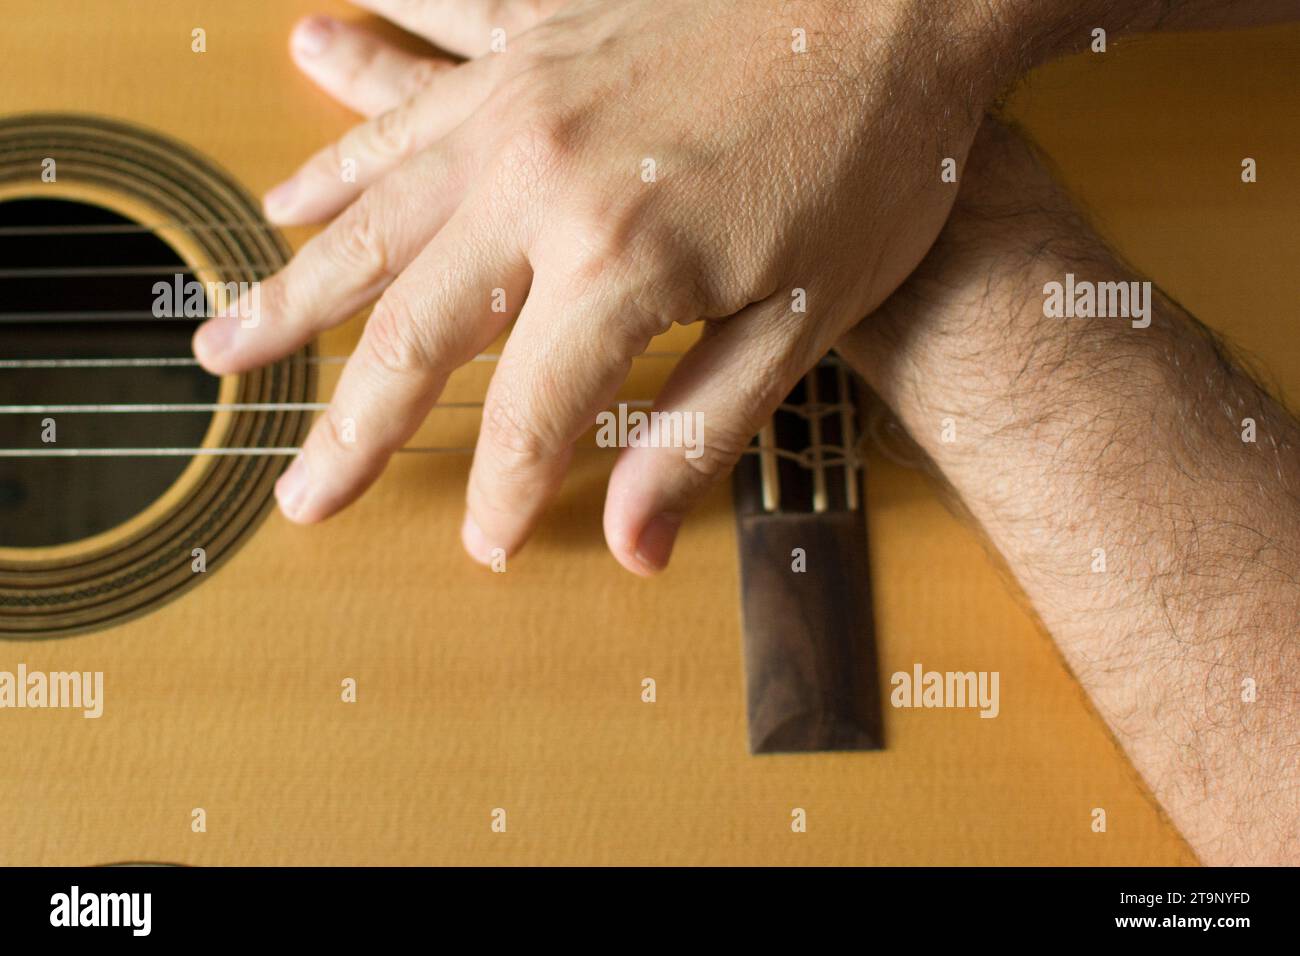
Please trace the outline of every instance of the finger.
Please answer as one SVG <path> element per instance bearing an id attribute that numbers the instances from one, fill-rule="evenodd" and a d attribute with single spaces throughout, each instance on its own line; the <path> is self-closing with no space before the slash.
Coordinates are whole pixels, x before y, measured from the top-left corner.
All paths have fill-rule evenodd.
<path id="1" fill-rule="evenodd" d="M 397 168 L 410 157 L 443 139 L 477 108 L 490 91 L 490 70 L 477 62 L 438 72 L 417 95 L 365 122 L 353 127 L 339 140 L 316 153 L 294 175 L 267 193 L 264 202 L 266 216 L 278 225 L 297 225 L 321 222 L 337 214 L 367 188 Z"/>
<path id="2" fill-rule="evenodd" d="M 495 548 L 511 555 L 523 545 L 547 504 L 562 484 L 576 439 L 591 426 L 598 411 L 607 408 L 630 369 L 632 356 L 643 351 L 651 336 L 629 336 L 624 343 L 610 343 L 610 330 L 623 316 L 608 302 L 573 302 L 565 283 L 537 280 L 498 362 L 485 399 L 482 424 L 469 479 L 462 541 L 469 555 L 481 563 L 489 563 Z"/>
<path id="3" fill-rule="evenodd" d="M 355 111 L 372 117 L 398 106 L 432 83 L 435 77 L 452 68 L 452 62 L 446 59 L 416 56 L 352 24 L 321 15 L 300 20 L 291 34 L 290 48 L 293 61 L 311 79 L 334 98 Z"/>
<path id="4" fill-rule="evenodd" d="M 618 561 L 636 574 L 652 575 L 667 566 L 682 518 L 718 482 L 727 476 L 750 441 L 817 356 L 815 348 L 801 343 L 791 322 L 789 297 L 779 295 L 751 306 L 710 330 L 682 359 L 656 400 L 655 412 L 681 418 L 662 419 L 656 434 L 666 435 L 662 421 L 676 425 L 671 434 L 683 435 L 678 447 L 630 447 L 622 452 L 610 476 L 603 523 L 607 544 Z"/>
<path id="5" fill-rule="evenodd" d="M 486 213 L 477 216 L 463 207 L 379 300 L 338 382 L 328 408 L 315 423 L 298 458 L 278 482 L 275 490 L 282 512 L 294 522 L 309 523 L 330 516 L 354 500 L 378 477 L 392 453 L 406 442 L 423 421 L 452 371 L 471 359 L 501 333 L 511 314 L 492 312 L 493 288 L 503 288 L 508 301 L 522 302 L 530 276 L 525 257 L 486 225 Z"/>
<path id="6" fill-rule="evenodd" d="M 285 268 L 250 291 L 255 300 L 242 299 L 235 314 L 213 317 L 196 331 L 192 348 L 203 367 L 214 374 L 232 374 L 260 366 L 295 351 L 320 332 L 344 321 L 377 297 L 445 224 L 463 198 L 466 180 L 451 158 L 457 153 L 457 144 L 453 141 L 426 151 L 366 193 L 329 227 L 308 241 Z"/>
<path id="7" fill-rule="evenodd" d="M 445 50 L 467 57 L 477 56 L 492 50 L 493 30 L 503 30 L 506 43 L 514 35 L 523 32 L 561 6 L 564 0 L 352 0 L 355 4 L 377 14 L 426 39 Z"/>

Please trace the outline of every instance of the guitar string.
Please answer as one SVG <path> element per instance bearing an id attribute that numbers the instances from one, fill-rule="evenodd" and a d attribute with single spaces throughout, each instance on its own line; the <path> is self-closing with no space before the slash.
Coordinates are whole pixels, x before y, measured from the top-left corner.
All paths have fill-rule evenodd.
<path id="1" fill-rule="evenodd" d="M 0 414 L 122 414 L 233 411 L 323 411 L 329 404 L 318 403 L 196 403 L 34 404 L 0 406 Z M 190 457 L 223 455 L 286 456 L 299 454 L 301 447 L 275 448 L 168 448 L 0 449 L 0 458 L 129 457 Z M 0 360 L 0 369 L 138 367 L 197 366 L 197 360 L 190 358 L 160 358 L 149 358 Z M 760 454 L 766 450 L 815 472 L 828 467 L 859 467 L 861 449 L 823 443 L 821 452 L 815 457 L 810 450 L 796 452 L 764 446 L 746 449 L 746 453 Z M 815 421 L 826 415 L 854 410 L 846 403 L 810 403 L 803 405 L 782 404 L 777 409 Z M 467 446 L 404 446 L 397 453 L 471 453 L 474 448 Z M 335 365 L 346 363 L 347 356 L 318 356 L 305 359 L 308 364 Z M 435 404 L 434 408 L 455 409 L 482 409 L 483 402 L 448 402 Z M 650 352 L 638 357 L 656 359 L 679 358 L 684 353 Z M 652 409 L 654 401 L 635 399 L 621 403 L 627 407 Z M 500 360 L 500 354 L 482 353 L 471 361 L 494 362 Z M 824 364 L 842 364 L 838 359 L 828 356 Z M 836 453 L 839 457 L 824 457 L 826 452 Z"/>
<path id="2" fill-rule="evenodd" d="M 45 359 L 0 359 L 0 370 L 38 369 L 176 367 L 198 367 L 198 360 L 192 357 L 108 357 L 101 358 Z M 351 356 L 310 356 L 299 359 L 306 364 L 324 366 L 345 364 Z M 688 353 L 672 351 L 647 351 L 632 358 L 637 359 L 662 360 L 683 358 Z M 469 361 L 479 363 L 492 363 L 500 360 L 502 354 L 485 352 L 475 356 Z M 833 367 L 845 364 L 839 358 L 829 355 L 820 360 L 819 365 Z"/>
<path id="3" fill-rule="evenodd" d="M 325 403 L 191 403 L 145 404 L 0 405 L 0 414 L 121 414 L 232 411 L 321 411 L 329 406 Z M 271 263 L 210 263 L 196 270 L 183 263 L 154 266 L 36 267 L 0 269 L 0 278 L 50 278 L 140 276 L 211 271 L 268 271 L 275 268 Z M 146 234 L 168 229 L 188 231 L 269 231 L 276 228 L 268 224 L 167 222 L 151 224 L 106 224 L 0 227 L 0 237 Z M 271 448 L 168 448 L 0 449 L 0 457 L 109 457 L 247 455 L 254 456 L 297 455 L 300 447 Z M 206 316 L 159 316 L 144 310 L 72 310 L 53 312 L 0 312 L 0 323 L 78 321 L 119 321 L 132 320 L 193 322 Z M 194 367 L 198 361 L 191 358 L 0 359 L 0 369 L 151 367 Z M 818 454 L 815 466 L 856 465 L 855 450 L 827 444 Z M 825 415 L 845 410 L 845 406 L 815 404 L 800 406 L 783 405 L 779 408 L 814 421 Z M 811 469 L 808 453 L 763 446 L 746 449 L 746 453 L 762 454 L 765 450 Z M 398 453 L 471 453 L 473 448 L 467 446 L 404 446 Z M 333 365 L 348 361 L 344 356 L 307 357 L 308 364 Z M 482 402 L 448 402 L 433 407 L 462 409 L 482 408 Z M 646 352 L 637 358 L 658 359 L 681 358 L 681 352 Z M 499 362 L 500 354 L 481 353 L 472 362 Z M 630 400 L 623 405 L 638 408 L 654 407 L 650 400 Z M 841 459 L 825 459 L 825 451 L 841 453 Z M 837 358 L 829 357 L 826 364 L 840 364 Z"/>
<path id="4" fill-rule="evenodd" d="M 179 367 L 195 367 L 200 363 L 193 357 L 115 357 L 111 358 L 41 359 L 10 359 L 0 360 L 0 370 L 25 369 Z M 299 360 L 311 365 L 341 365 L 346 363 L 351 356 L 310 356 Z M 685 352 L 651 351 L 634 357 L 638 359 L 672 359 L 684 357 Z M 500 361 L 500 353 L 485 353 L 473 357 L 470 362 L 489 363 Z"/>
<path id="5" fill-rule="evenodd" d="M 0 279 L 24 279 L 135 276 L 174 275 L 195 275 L 206 272 L 260 271 L 265 272 L 278 271 L 283 265 L 264 262 L 222 262 L 205 264 L 195 267 L 184 262 L 157 265 L 49 267 L 34 267 L 0 268 Z"/>
<path id="6" fill-rule="evenodd" d="M 275 232 L 281 228 L 268 223 L 237 221 L 192 222 L 165 221 L 154 223 L 51 225 L 47 226 L 27 225 L 0 227 L 0 237 L 92 235 L 144 234 L 168 230 L 196 232 L 210 231 L 253 232 Z"/>
<path id="7" fill-rule="evenodd" d="M 149 310 L 65 310 L 63 311 L 38 311 L 0 312 L 0 324 L 30 323 L 35 324 L 56 324 L 62 322 L 131 322 L 140 321 L 159 324 L 171 322 L 194 324 L 212 317 L 205 314 L 197 316 L 175 315 L 160 316 Z"/>
<path id="8" fill-rule="evenodd" d="M 22 404 L 0 405 L 0 415 L 39 414 L 136 414 L 191 413 L 227 411 L 322 411 L 330 407 L 328 402 L 235 402 L 231 403 L 117 403 L 85 404 Z M 781 404 L 777 410 L 799 415 L 813 422 L 832 413 L 853 410 L 852 404 L 811 402 L 803 405 Z M 431 407 L 445 409 L 482 409 L 485 403 L 480 402 L 439 402 Z M 654 400 L 628 399 L 617 404 L 630 408 L 653 408 Z"/>
<path id="9" fill-rule="evenodd" d="M 126 458 L 149 457 L 290 457 L 298 455 L 303 449 L 299 446 L 278 446 L 274 447 L 179 447 L 157 448 L 100 448 L 0 449 L 0 458 Z M 824 449 L 834 453 L 833 457 L 822 456 L 818 464 L 823 468 L 839 467 L 858 468 L 861 462 L 860 447 L 849 448 L 839 445 L 823 445 Z M 772 454 L 810 470 L 815 467 L 810 453 L 767 446 L 750 446 L 742 454 Z M 395 450 L 394 454 L 473 454 L 474 446 L 404 446 Z M 580 452 L 607 452 L 622 450 L 616 447 L 580 446 L 574 449 Z"/>
<path id="10" fill-rule="evenodd" d="M 283 266 L 266 262 L 214 262 L 195 268 L 184 262 L 146 266 L 34 267 L 0 269 L 0 279 L 150 276 L 179 273 L 193 275 L 205 272 L 274 272 Z M 237 222 L 185 223 L 175 221 L 151 224 L 93 224 L 66 226 L 34 226 L 0 227 L 0 236 L 50 236 L 155 233 L 164 229 L 200 231 L 227 229 L 233 231 L 266 231 L 276 228 L 268 224 Z M 223 411 L 322 410 L 324 403 L 214 403 L 205 405 L 75 406 L 0 406 L 0 414 L 37 413 L 69 413 Z M 0 360 L 0 369 L 196 366 L 198 360 L 179 358 L 44 360 Z M 815 403 L 799 407 L 781 405 L 781 410 L 797 412 L 814 421 L 834 411 L 851 412 L 852 407 L 842 404 L 824 406 Z M 69 318 L 79 313 L 0 313 L 0 321 L 18 321 L 27 316 L 48 320 L 51 314 Z M 328 356 L 307 358 L 309 364 L 329 365 L 346 363 L 348 357 Z M 679 358 L 683 353 L 645 353 L 637 358 Z M 434 407 L 453 408 L 481 407 L 481 403 L 440 403 Z M 112 319 L 128 313 L 102 312 L 90 313 L 99 318 Z M 471 361 L 497 361 L 499 356 L 484 352 Z M 844 365 L 837 357 L 827 355 L 822 364 Z M 627 402 L 628 406 L 649 407 L 652 402 Z M 133 313 L 154 320 L 160 318 L 150 313 Z M 871 435 L 878 445 L 884 445 L 877 435 Z M 175 317 L 188 321 L 199 317 Z"/>
<path id="11" fill-rule="evenodd" d="M 105 414 L 180 413 L 223 411 L 322 411 L 329 407 L 325 402 L 267 402 L 263 403 L 161 403 L 10 405 L 0 406 L 0 414 Z M 0 448 L 0 458 L 130 457 L 262 456 L 288 456 L 301 452 L 300 446 L 274 447 L 76 448 Z M 747 453 L 760 453 L 767 449 L 810 470 L 845 465 L 857 467 L 860 449 L 819 442 L 819 449 L 810 448 L 799 452 L 762 446 L 746 449 Z M 798 405 L 783 403 L 777 410 L 800 416 L 813 423 L 828 415 L 854 410 L 849 403 L 813 403 Z M 403 453 L 471 453 L 472 446 L 404 446 L 396 451 Z M 465 410 L 483 408 L 483 402 L 446 402 L 434 404 L 434 408 Z M 655 402 L 648 400 L 629 400 L 620 404 L 630 408 L 652 408 Z M 607 450 L 600 447 L 582 448 L 577 450 Z M 824 457 L 828 451 L 841 457 Z"/>

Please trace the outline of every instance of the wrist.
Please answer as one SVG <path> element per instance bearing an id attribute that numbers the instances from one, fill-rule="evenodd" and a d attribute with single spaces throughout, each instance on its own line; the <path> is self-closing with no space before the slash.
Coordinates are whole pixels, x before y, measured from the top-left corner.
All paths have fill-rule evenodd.
<path id="1" fill-rule="evenodd" d="M 941 110 L 941 121 L 955 126 L 960 119 L 973 129 L 998 99 L 1030 70 L 1055 58 L 1089 49 L 1095 29 L 1104 29 L 1108 37 L 1155 26 L 1159 19 L 1154 7 L 1166 0 L 854 0 L 808 0 L 814 19 L 841 38 L 840 65 L 860 77 L 878 78 L 887 63 L 912 85 L 930 92 L 933 106 Z"/>
<path id="2" fill-rule="evenodd" d="M 917 388 L 932 393 L 951 390 L 969 395 L 970 378 L 1015 374 L 1022 360 L 1019 349 L 1034 340 L 1043 321 L 1041 288 L 1069 271 L 1092 273 L 1113 267 L 1105 247 L 1081 218 L 1034 151 L 1018 134 L 989 118 L 984 122 L 973 144 L 956 203 L 944 228 L 925 260 L 896 294 L 848 335 L 839 348 L 884 399 L 897 407 L 908 399 L 899 390 Z"/>

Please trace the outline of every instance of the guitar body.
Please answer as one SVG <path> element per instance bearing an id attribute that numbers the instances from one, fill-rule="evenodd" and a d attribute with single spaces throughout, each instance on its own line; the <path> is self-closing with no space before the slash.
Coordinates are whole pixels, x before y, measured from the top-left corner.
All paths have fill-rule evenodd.
<path id="1" fill-rule="evenodd" d="M 0 864 L 94 864 L 141 861 L 193 864 L 1188 864 L 1195 858 L 1161 814 L 1054 651 L 971 531 L 946 511 L 928 478 L 874 454 L 865 485 L 885 748 L 867 752 L 750 755 L 747 739 L 737 543 L 730 491 L 720 487 L 684 530 L 671 567 L 658 581 L 634 579 L 605 552 L 600 513 L 611 453 L 586 449 L 533 542 L 499 574 L 472 565 L 458 545 L 468 454 L 401 454 L 363 500 L 319 527 L 294 527 L 269 508 L 265 488 L 284 458 L 251 475 L 239 534 L 214 531 L 211 568 L 113 615 L 0 640 L 0 670 L 104 672 L 103 716 L 53 709 L 0 709 Z M 1086 60 L 1053 67 L 1014 105 L 1129 255 L 1184 302 L 1270 361 L 1274 377 L 1300 387 L 1300 354 L 1270 319 L 1298 294 L 1294 273 L 1274 282 L 1273 265 L 1295 260 L 1295 238 L 1280 210 L 1296 208 L 1297 186 L 1282 183 L 1281 156 L 1295 161 L 1298 90 L 1283 85 L 1281 49 L 1297 50 L 1300 33 L 1272 31 L 1213 41 L 1166 39 L 1104 71 Z M 294 70 L 284 49 L 293 20 L 316 9 L 348 16 L 344 3 L 177 0 L 25 4 L 2 0 L 0 122 L 25 113 L 95 116 L 174 140 L 257 196 L 354 120 Z M 1002 703 L 996 720 L 969 711 L 890 708 L 889 674 L 925 670 L 999 671 Z M 15 588 L 31 561 L 87 568 L 162 521 L 158 507 L 90 539 L 41 550 L 0 545 L 0 588 Z M 76 197 L 148 223 L 175 219 L 143 193 L 128 200 L 110 185 L 79 182 L 74 165 L 48 184 L 39 168 L 0 189 L 0 198 Z M 472 446 L 477 411 L 436 408 L 413 445 Z M 182 469 L 159 509 L 203 489 L 223 460 L 197 458 Z M 454 376 L 443 402 L 480 401 L 493 365 L 476 362 Z M 671 362 L 638 360 L 625 398 L 653 397 Z M 328 398 L 339 368 L 323 364 L 287 389 L 307 401 Z M 346 356 L 358 337 L 360 318 L 318 341 L 317 356 Z M 211 253 L 179 231 L 162 236 L 198 274 Z M 1244 193 L 1235 171 L 1244 155 L 1260 155 L 1261 181 Z M 654 348 L 680 352 L 694 330 L 675 330 Z M 229 423 L 217 416 L 201 441 L 217 445 Z M 217 386 L 224 402 L 249 385 L 232 379 Z M 807 832 L 791 832 L 794 809 L 806 810 Z M 1105 808 L 1107 832 L 1093 832 L 1093 808 Z M 192 543 L 184 527 L 171 531 L 170 548 Z M 194 29 L 206 31 L 206 53 L 191 51 Z M 285 230 L 286 252 L 312 234 Z M 1259 285 L 1239 279 L 1247 261 Z"/>

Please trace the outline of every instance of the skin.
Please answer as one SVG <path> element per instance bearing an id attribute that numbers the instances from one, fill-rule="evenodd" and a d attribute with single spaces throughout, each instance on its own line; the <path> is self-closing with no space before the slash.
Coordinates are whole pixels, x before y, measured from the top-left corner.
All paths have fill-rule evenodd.
<path id="1" fill-rule="evenodd" d="M 1136 329 L 1125 319 L 1045 318 L 1043 286 L 1069 273 L 1096 282 L 1141 280 L 1096 237 L 1020 138 L 990 123 L 973 149 L 956 208 L 935 247 L 903 289 L 841 342 L 839 351 L 886 400 L 1010 571 L 1134 765 L 1199 856 L 1209 865 L 1300 863 L 1300 655 L 1294 629 L 1300 615 L 1300 425 L 1239 368 L 1212 334 L 1157 289 L 1150 327 Z M 1242 441 L 1246 418 L 1255 421 L 1255 442 Z M 946 419 L 954 423 L 955 441 L 942 440 Z M 1098 573 L 1095 548 L 1106 551 L 1106 569 Z M 1243 701 L 1249 679 L 1256 699 Z"/>

